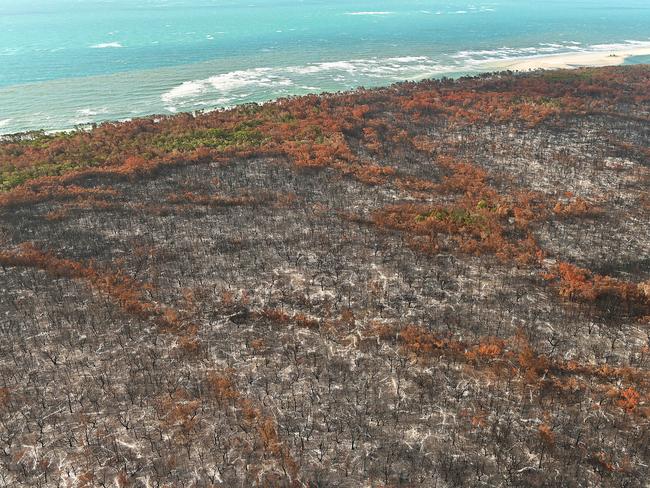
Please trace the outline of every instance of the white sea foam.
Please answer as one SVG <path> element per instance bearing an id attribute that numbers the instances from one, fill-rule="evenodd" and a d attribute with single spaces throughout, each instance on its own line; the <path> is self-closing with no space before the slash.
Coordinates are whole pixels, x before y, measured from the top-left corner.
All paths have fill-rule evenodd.
<path id="1" fill-rule="evenodd" d="M 351 73 L 355 72 L 358 68 L 358 64 L 353 61 L 336 61 L 334 62 L 329 62 L 315 63 L 305 66 L 294 66 L 286 68 L 286 71 L 290 73 L 302 75 L 306 75 L 329 71 L 345 71 Z"/>
<path id="2" fill-rule="evenodd" d="M 218 98 L 213 100 L 209 100 L 197 102 L 196 105 L 199 105 L 209 107 L 214 106 L 218 106 L 222 107 L 231 104 L 234 100 L 233 98 L 223 97 L 222 98 Z"/>
<path id="3" fill-rule="evenodd" d="M 100 120 L 97 116 L 109 113 L 108 112 L 108 108 L 104 107 L 99 108 L 88 108 L 80 109 L 76 110 L 75 117 L 71 118 L 69 122 L 74 125 L 87 125 Z"/>
<path id="4" fill-rule="evenodd" d="M 428 57 L 424 56 L 406 56 L 402 57 L 397 57 L 387 58 L 386 61 L 391 62 L 407 63 L 412 62 L 417 62 L 428 61 L 429 59 Z"/>
<path id="5" fill-rule="evenodd" d="M 94 109 L 86 108 L 77 110 L 77 114 L 81 116 L 91 117 L 97 115 L 104 114 L 108 112 L 108 108 L 102 107 L 104 108 Z"/>
<path id="6" fill-rule="evenodd" d="M 631 49 L 644 48 L 650 48 L 650 41 L 627 40 L 623 43 L 603 44 L 598 44 L 589 46 L 589 49 L 595 51 L 619 51 Z"/>
<path id="7" fill-rule="evenodd" d="M 8 126 L 12 120 L 13 119 L 2 119 L 4 120 L 0 120 L 0 128 L 3 128 Z"/>
<path id="8" fill-rule="evenodd" d="M 360 59 L 341 61 L 314 63 L 304 66 L 293 66 L 285 68 L 285 71 L 292 74 L 305 75 L 313 75 L 326 72 L 340 72 L 355 75 L 375 76 L 388 75 L 392 73 L 405 72 L 415 70 L 428 69 L 435 65 L 431 59 L 425 56 L 405 56 L 403 57 Z"/>
<path id="9" fill-rule="evenodd" d="M 107 42 L 105 43 L 101 43 L 90 46 L 90 48 L 96 49 L 115 48 L 123 48 L 124 46 L 119 42 Z"/>
<path id="10" fill-rule="evenodd" d="M 168 103 L 176 99 L 190 97 L 198 95 L 202 93 L 206 90 L 206 83 L 203 81 L 187 81 L 170 90 L 162 95 L 163 102 Z"/>
<path id="11" fill-rule="evenodd" d="M 538 47 L 531 47 L 513 48 L 505 46 L 497 49 L 477 50 L 470 50 L 460 51 L 450 56 L 455 59 L 474 61 L 484 61 L 487 59 L 509 59 L 519 57 L 528 57 L 538 55 L 546 55 L 563 52 L 568 50 L 572 51 L 578 49 L 575 45 L 571 45 L 552 43 L 540 43 Z"/>
<path id="12" fill-rule="evenodd" d="M 267 87 L 288 86 L 293 84 L 292 80 L 277 73 L 272 68 L 256 68 L 258 69 L 243 70 L 235 71 L 210 77 L 207 81 L 215 90 L 222 92 L 227 92 L 249 86 Z"/>
<path id="13" fill-rule="evenodd" d="M 240 70 L 217 75 L 201 80 L 187 81 L 163 94 L 161 98 L 164 103 L 169 104 L 174 101 L 192 99 L 205 93 L 210 91 L 214 91 L 220 94 L 228 94 L 246 87 L 269 88 L 275 88 L 293 85 L 293 81 L 272 68 L 258 68 L 247 70 Z"/>
<path id="14" fill-rule="evenodd" d="M 498 56 L 485 57 L 483 52 L 477 57 L 470 57 L 464 60 L 468 66 L 481 71 L 489 70 L 508 69 L 525 71 L 533 69 L 570 68 L 585 66 L 608 66 L 621 64 L 625 59 L 631 56 L 650 54 L 650 41 L 629 40 L 621 43 L 585 45 L 580 45 L 574 41 L 568 42 L 558 48 L 551 47 L 545 48 L 527 48 L 507 51 L 506 47 Z M 467 58 L 466 53 L 458 53 L 456 58 Z"/>
<path id="15" fill-rule="evenodd" d="M 401 57 L 358 59 L 315 63 L 305 65 L 272 68 L 268 67 L 233 71 L 212 76 L 208 78 L 184 82 L 161 95 L 161 99 L 167 106 L 168 110 L 173 111 L 182 106 L 195 106 L 198 101 L 212 100 L 226 98 L 230 101 L 235 100 L 249 100 L 256 93 L 264 93 L 274 97 L 290 94 L 289 87 L 294 87 L 316 91 L 323 90 L 321 83 L 329 81 L 335 81 L 350 87 L 375 79 L 394 81 L 406 79 L 419 79 L 439 73 L 457 70 L 457 66 L 450 65 L 444 66 L 425 56 L 403 56 Z"/>

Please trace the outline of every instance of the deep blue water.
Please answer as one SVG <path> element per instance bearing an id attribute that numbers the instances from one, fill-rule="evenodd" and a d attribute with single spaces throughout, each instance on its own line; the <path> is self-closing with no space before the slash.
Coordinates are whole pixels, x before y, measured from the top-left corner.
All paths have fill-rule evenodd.
<path id="1" fill-rule="evenodd" d="M 494 1 L 436 0 L 349 1 L 345 0 L 250 0 L 241 2 L 220 0 L 0 0 L 0 133 L 37 129 L 60 129 L 103 120 L 115 120 L 150 114 L 214 108 L 290 95 L 388 84 L 396 81 L 481 71 L 481 61 L 597 49 L 613 49 L 630 41 L 650 44 L 650 2 L 646 0 L 498 0 Z M 640 57 L 633 60 L 641 63 L 649 58 Z"/>

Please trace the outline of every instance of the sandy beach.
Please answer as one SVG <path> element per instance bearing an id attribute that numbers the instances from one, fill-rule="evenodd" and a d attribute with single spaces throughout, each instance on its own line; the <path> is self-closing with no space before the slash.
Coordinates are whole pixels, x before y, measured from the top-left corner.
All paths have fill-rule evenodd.
<path id="1" fill-rule="evenodd" d="M 588 51 L 542 56 L 534 56 L 523 58 L 485 61 L 480 67 L 488 71 L 504 70 L 521 71 L 528 71 L 540 69 L 568 69 L 584 67 L 609 66 L 615 66 L 623 64 L 628 57 L 650 55 L 650 42 L 645 43 L 627 44 L 615 48 L 609 47 L 601 49 L 595 49 Z"/>

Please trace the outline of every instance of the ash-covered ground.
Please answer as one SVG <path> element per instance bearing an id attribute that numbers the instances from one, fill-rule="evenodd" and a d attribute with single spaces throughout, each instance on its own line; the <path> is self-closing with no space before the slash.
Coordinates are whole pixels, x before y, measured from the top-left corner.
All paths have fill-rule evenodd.
<path id="1" fill-rule="evenodd" d="M 371 108 L 362 125 L 379 133 L 346 127 L 339 132 L 349 154 L 320 165 L 296 164 L 295 153 L 261 149 L 214 160 L 162 166 L 142 176 L 94 172 L 76 176 L 74 191 L 4 205 L 0 212 L 0 480 L 0 486 L 239 487 L 259 486 L 378 487 L 536 486 L 541 487 L 643 487 L 650 477 L 650 197 L 649 103 L 611 102 L 621 110 L 555 113 L 541 120 L 460 123 L 427 108 L 415 118 L 402 103 L 431 88 L 427 84 L 401 86 L 389 98 L 383 90 L 327 98 L 342 111 L 351 110 L 350 98 Z M 462 80 L 445 86 L 459 94 L 483 82 Z"/>

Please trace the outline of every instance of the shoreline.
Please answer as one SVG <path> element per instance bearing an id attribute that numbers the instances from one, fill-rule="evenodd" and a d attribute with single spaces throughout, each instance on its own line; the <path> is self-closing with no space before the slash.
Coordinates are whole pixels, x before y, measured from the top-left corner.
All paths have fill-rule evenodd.
<path id="1" fill-rule="evenodd" d="M 503 70 L 518 71 L 524 72 L 538 70 L 575 69 L 589 67 L 607 67 L 623 65 L 629 57 L 650 55 L 650 42 L 645 45 L 615 49 L 599 50 L 536 56 L 512 58 L 501 60 L 492 60 L 483 62 L 479 65 L 487 72 Z"/>
<path id="2" fill-rule="evenodd" d="M 523 74 L 541 70 L 545 71 L 572 70 L 583 68 L 600 68 L 622 66 L 628 58 L 640 56 L 650 56 L 650 42 L 645 42 L 638 46 L 621 45 L 621 49 L 603 49 L 599 51 L 583 51 L 546 55 L 540 55 L 502 59 L 489 59 L 475 62 L 470 69 L 456 72 L 432 73 L 427 77 L 410 80 L 403 80 L 416 82 L 443 77 L 457 78 L 467 76 L 479 76 L 489 74 L 495 75 L 505 71 L 517 72 Z M 206 113 L 233 109 L 242 104 L 236 103 L 229 106 L 204 108 L 200 110 L 184 110 L 169 114 L 159 113 L 154 113 L 118 119 L 108 119 L 95 122 L 80 123 L 73 127 L 55 128 L 49 128 L 45 127 L 31 130 L 4 132 L 0 126 L 0 144 L 4 143 L 14 137 L 25 136 L 29 137 L 33 133 L 41 133 L 45 135 L 56 135 L 62 133 L 69 133 L 92 130 L 93 125 L 100 125 L 104 123 L 117 123 L 128 122 L 138 118 L 172 117 L 185 113 L 195 114 L 201 112 Z M 321 95 L 356 92 L 360 87 L 356 87 L 340 92 L 323 91 L 315 95 Z M 280 97 L 253 103 L 262 105 L 275 102 L 284 97 Z M 373 89 L 387 88 L 391 84 L 371 87 Z M 307 95 L 286 95 L 290 97 Z M 631 64 L 647 64 L 643 62 Z"/>

